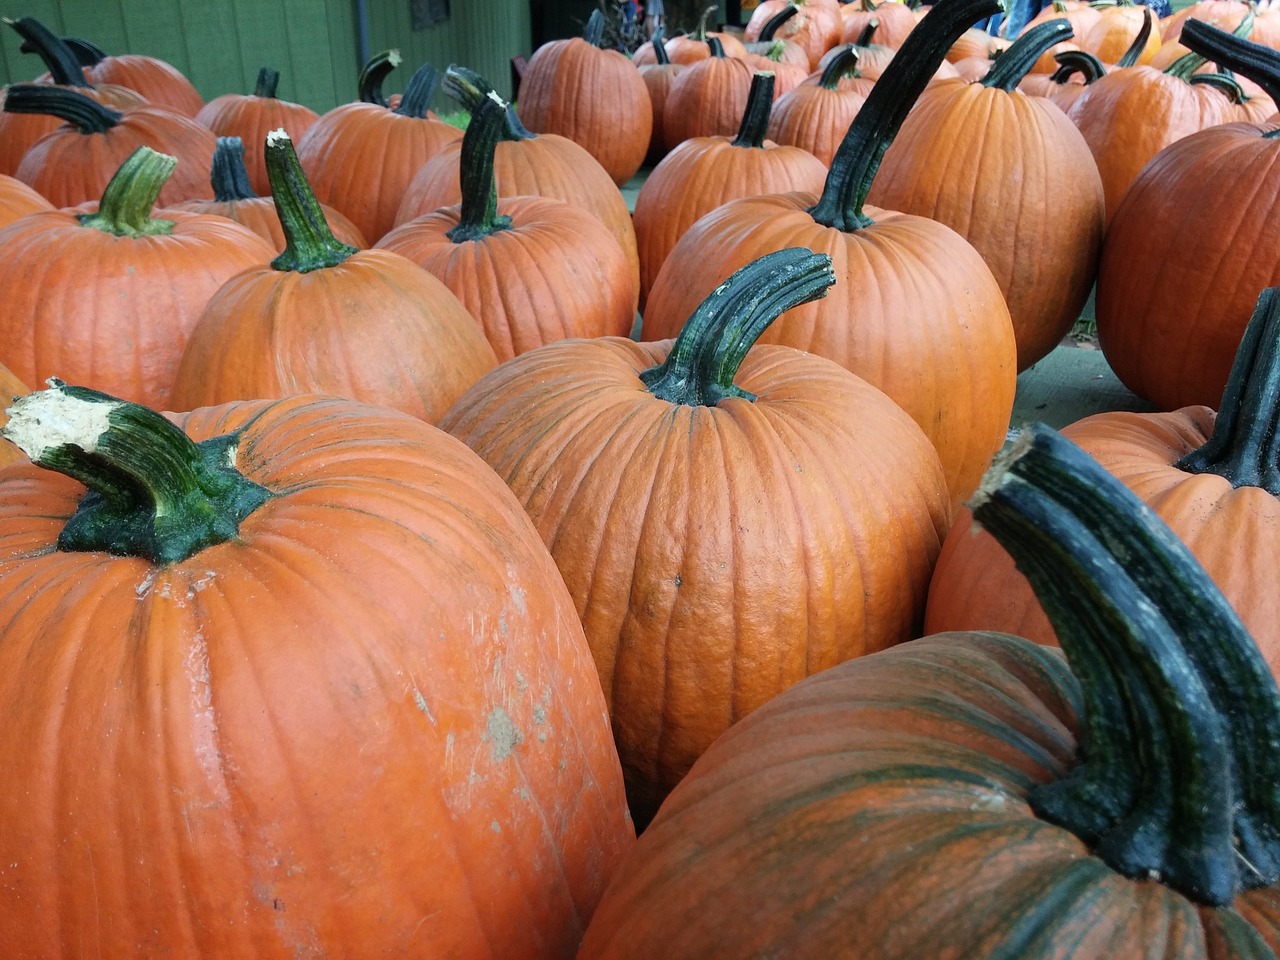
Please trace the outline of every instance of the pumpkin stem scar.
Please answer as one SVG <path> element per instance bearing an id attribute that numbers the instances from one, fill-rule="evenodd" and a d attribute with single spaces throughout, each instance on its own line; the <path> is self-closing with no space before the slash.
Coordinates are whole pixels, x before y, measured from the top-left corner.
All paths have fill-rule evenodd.
<path id="1" fill-rule="evenodd" d="M 464 134 L 460 159 L 460 184 L 462 197 L 459 223 L 446 234 L 453 243 L 461 243 L 480 240 L 495 233 L 511 228 L 511 218 L 497 214 L 498 193 L 494 172 L 495 150 L 506 129 L 506 104 L 496 93 L 486 98 L 473 110 L 471 120 Z"/>
<path id="2" fill-rule="evenodd" d="M 1192 555 L 1153 512 L 1079 448 L 1043 424 L 1028 428 L 991 470 L 973 501 L 975 519 L 998 539 L 1032 583 L 1084 692 L 1080 762 L 1065 778 L 1033 789 L 1028 800 L 1040 818 L 1067 828 L 1094 847 L 1094 853 L 1125 877 L 1156 878 L 1201 904 L 1229 905 L 1241 888 L 1270 885 L 1280 876 L 1280 691 L 1250 635 Z"/>
<path id="3" fill-rule="evenodd" d="M 83 387 L 69 386 L 53 379 L 50 388 L 18 399 L 8 411 L 10 419 L 0 434 L 26 452 L 33 463 L 83 482 L 89 490 L 59 536 L 58 549 L 75 552 L 105 552 L 168 564 L 184 560 L 203 549 L 236 538 L 241 522 L 273 495 L 235 469 L 239 433 L 196 443 L 158 412 Z"/>
<path id="4" fill-rule="evenodd" d="M 300 165 L 291 140 L 285 130 L 277 129 L 267 135 L 265 149 L 266 165 L 274 202 L 286 237 L 286 249 L 270 263 L 272 268 L 279 271 L 307 272 L 339 265 L 356 252 L 356 248 L 340 242 L 334 236 Z"/>

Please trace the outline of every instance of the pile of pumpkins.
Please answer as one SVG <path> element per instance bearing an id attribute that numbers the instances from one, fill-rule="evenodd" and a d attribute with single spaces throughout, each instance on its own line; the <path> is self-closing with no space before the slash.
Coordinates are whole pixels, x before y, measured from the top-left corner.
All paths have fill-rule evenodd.
<path id="1" fill-rule="evenodd" d="M 361 71 L 358 100 L 321 115 L 274 97 L 278 74 L 264 67 L 254 93 L 204 101 L 172 65 L 55 35 L 32 17 L 6 21 L 49 72 L 4 90 L 0 153 L 0 396 L 0 576 L 0 956 L 633 958 L 1276 957 L 1280 952 L 1280 592 L 1264 572 L 1280 548 L 1280 185 L 1273 164 L 1280 68 L 1271 12 L 1234 0 L 1203 0 L 1162 24 L 1144 7 L 1057 0 L 1013 39 L 974 29 L 1001 10 L 995 0 L 939 0 L 924 14 L 892 1 L 764 0 L 745 32 L 658 37 L 633 59 L 599 47 L 603 15 L 531 57 L 515 105 L 469 68 L 420 66 L 397 96 L 382 92 L 401 57 L 380 53 Z M 1009 430 L 1017 376 L 1061 342 L 1096 283 L 1100 346 L 1123 382 L 1167 413 L 1099 415 L 1065 429 Z M 429 109 L 440 87 L 470 114 L 464 132 Z M 632 216 L 618 186 L 652 163 Z"/>

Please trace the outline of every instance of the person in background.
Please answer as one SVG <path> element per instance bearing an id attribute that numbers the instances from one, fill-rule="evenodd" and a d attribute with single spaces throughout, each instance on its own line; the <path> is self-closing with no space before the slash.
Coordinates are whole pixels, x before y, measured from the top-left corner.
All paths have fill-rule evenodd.
<path id="1" fill-rule="evenodd" d="M 658 28 L 664 26 L 665 20 L 665 14 L 663 0 L 645 0 L 646 28 L 646 38 L 651 39 Z"/>

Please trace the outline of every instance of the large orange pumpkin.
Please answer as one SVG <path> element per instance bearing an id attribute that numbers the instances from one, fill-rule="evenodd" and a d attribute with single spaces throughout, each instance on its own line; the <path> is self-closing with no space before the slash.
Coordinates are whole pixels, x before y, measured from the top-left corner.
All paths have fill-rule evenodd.
<path id="1" fill-rule="evenodd" d="M 780 311 L 824 291 L 832 280 L 829 259 L 792 249 L 761 258 L 719 287 L 690 318 L 675 343 L 642 343 L 620 338 L 568 341 L 540 348 L 502 365 L 460 399 L 441 425 L 473 447 L 514 490 L 545 540 L 576 602 L 606 691 L 634 818 L 642 825 L 702 751 L 729 725 L 816 669 L 908 639 L 918 621 L 920 594 L 950 512 L 937 456 L 914 423 L 883 394 L 830 361 L 784 347 L 751 344 Z"/>
<path id="2" fill-rule="evenodd" d="M 459 956 L 500 960 L 571 958 L 591 911 L 633 837 L 600 688 L 571 600 L 528 518 L 496 477 L 461 444 L 416 419 L 351 401 L 310 397 L 204 409 L 176 421 L 91 391 L 60 385 L 15 404 L 5 434 L 63 476 L 26 464 L 0 470 L 0 753 L 6 758 L 0 792 L 0 947 L 6 957 L 140 957 Z"/>
<path id="3" fill-rule="evenodd" d="M 170 63 L 159 58 L 140 54 L 110 55 L 93 45 L 81 42 L 77 51 L 88 55 L 81 58 L 89 70 L 89 78 L 94 84 L 108 83 L 130 88 L 144 95 L 149 102 L 169 109 L 188 118 L 194 118 L 205 102 L 189 79 Z"/>
<path id="4" fill-rule="evenodd" d="M 821 72 L 812 75 L 795 88 L 778 98 L 769 121 L 768 136 L 779 144 L 802 147 L 828 167 L 832 163 L 841 141 L 864 102 L 874 82 L 862 77 L 858 70 L 858 55 L 853 45 L 841 47 L 839 54 L 831 59 Z"/>

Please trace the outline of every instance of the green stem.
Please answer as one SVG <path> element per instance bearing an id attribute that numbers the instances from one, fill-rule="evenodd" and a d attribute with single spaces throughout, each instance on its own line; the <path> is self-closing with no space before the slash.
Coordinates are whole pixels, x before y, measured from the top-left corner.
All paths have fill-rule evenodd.
<path id="1" fill-rule="evenodd" d="M 36 53 L 44 63 L 56 85 L 92 89 L 85 80 L 81 63 L 68 45 L 34 17 L 23 17 L 16 20 L 4 18 L 5 22 L 23 38 L 22 51 Z"/>
<path id="2" fill-rule="evenodd" d="M 873 35 L 879 25 L 878 19 L 872 19 L 864 27 L 854 44 L 854 46 L 863 48 L 871 46 L 873 42 Z"/>
<path id="3" fill-rule="evenodd" d="M 1239 105 L 1244 103 L 1249 99 L 1239 83 L 1233 76 L 1225 73 L 1206 73 L 1204 74 L 1195 74 L 1188 78 L 1188 82 L 1192 85 L 1204 85 L 1212 87 L 1218 90 L 1234 104 Z"/>
<path id="4" fill-rule="evenodd" d="M 104 133 L 116 126 L 123 118 L 123 114 L 102 105 L 91 98 L 70 88 L 38 84 L 13 84 L 7 88 L 4 106 L 5 112 L 52 115 L 75 126 L 81 134 Z"/>
<path id="5" fill-rule="evenodd" d="M 117 170 L 106 187 L 96 212 L 77 216 L 81 225 L 121 237 L 133 237 L 169 235 L 175 227 L 172 221 L 152 218 L 151 214 L 160 192 L 179 162 L 175 157 L 156 152 L 145 145 L 136 149 Z"/>
<path id="6" fill-rule="evenodd" d="M 639 375 L 651 394 L 674 404 L 713 406 L 730 396 L 754 401 L 755 397 L 732 383 L 745 356 L 758 337 L 784 310 L 823 297 L 835 279 L 830 257 L 801 248 L 789 248 L 762 257 L 737 271 L 702 302 L 682 329 L 665 361 Z"/>
<path id="7" fill-rule="evenodd" d="M 1055 54 L 1054 59 L 1061 66 L 1051 77 L 1054 83 L 1065 84 L 1074 73 L 1083 74 L 1085 86 L 1106 75 L 1106 68 L 1096 56 L 1081 50 L 1068 50 Z"/>
<path id="8" fill-rule="evenodd" d="M 1012 93 L 1043 54 L 1056 44 L 1070 39 L 1073 35 L 1073 28 L 1067 19 L 1055 19 L 1037 25 L 1019 36 L 994 62 L 986 76 L 980 81 L 984 86 Z"/>
<path id="9" fill-rule="evenodd" d="M 705 8 L 700 16 L 694 33 L 690 35 L 691 39 L 701 42 L 705 42 L 707 38 L 707 27 L 710 16 L 714 13 L 718 13 L 719 8 L 718 5 L 712 5 Z"/>
<path id="10" fill-rule="evenodd" d="M 773 41 L 777 30 L 798 13 L 798 7 L 793 4 L 789 4 L 777 14 L 768 20 L 762 28 L 757 41 L 763 43 L 769 43 Z"/>
<path id="11" fill-rule="evenodd" d="M 1190 19 L 1184 22 L 1180 42 L 1190 50 L 1215 63 L 1222 69 L 1228 69 L 1257 83 L 1274 102 L 1280 103 L 1280 52 L 1256 43 L 1198 20 Z"/>
<path id="12" fill-rule="evenodd" d="M 1079 448 L 1045 426 L 1027 429 L 991 472 L 974 500 L 975 518 L 999 540 L 1031 582 L 1083 687 L 1084 713 L 1079 765 L 1068 778 L 1034 789 L 1028 799 L 1039 816 L 1072 830 L 1095 845 L 1094 853 L 1126 877 L 1157 878 L 1198 903 L 1228 905 L 1242 887 L 1269 885 L 1275 878 L 1276 780 L 1260 787 L 1249 778 L 1271 772 L 1276 760 L 1251 761 L 1252 754 L 1276 754 L 1280 729 L 1280 692 L 1249 634 L 1191 554 L 1154 513 Z"/>
<path id="13" fill-rule="evenodd" d="M 303 273 L 338 265 L 357 252 L 356 248 L 340 242 L 334 236 L 300 165 L 291 140 L 283 128 L 267 134 L 265 149 L 266 166 L 274 203 L 286 237 L 286 248 L 271 263 L 273 270 Z"/>
<path id="14" fill-rule="evenodd" d="M 667 65 L 671 63 L 670 59 L 665 49 L 665 30 L 660 27 L 655 30 L 652 40 L 652 44 L 655 56 L 656 63 L 660 65 Z"/>
<path id="15" fill-rule="evenodd" d="M 214 154 L 211 171 L 211 183 L 216 201 L 222 203 L 254 199 L 257 195 L 250 182 L 245 163 L 243 141 L 238 137 L 218 137 Z"/>
<path id="16" fill-rule="evenodd" d="M 167 419 L 152 410 L 91 390 L 52 381 L 52 388 L 20 397 L 10 409 L 10 420 L 0 433 L 25 451 L 33 463 L 83 482 L 90 489 L 58 537 L 59 550 L 80 552 L 99 551 L 140 558 L 165 565 L 183 561 L 205 548 L 237 538 L 241 522 L 272 496 L 271 492 L 243 476 L 233 465 L 239 438 L 233 435 L 196 444 Z"/>
<path id="17" fill-rule="evenodd" d="M 731 143 L 732 147 L 763 148 L 771 114 L 775 78 L 773 72 L 754 72 L 752 78 L 748 100 L 737 136 Z"/>
<path id="18" fill-rule="evenodd" d="M 81 38 L 69 37 L 61 38 L 73 52 L 81 66 L 92 68 L 107 58 L 108 54 L 101 48 L 89 41 Z"/>
<path id="19" fill-rule="evenodd" d="M 603 13 L 598 7 L 592 11 L 584 28 L 582 39 L 594 47 L 603 48 L 604 44 L 605 17 Z"/>
<path id="20" fill-rule="evenodd" d="M 388 50 L 375 55 L 362 67 L 358 80 L 358 97 L 359 101 L 386 107 L 388 102 L 381 89 L 386 78 L 403 61 L 398 50 Z"/>
<path id="21" fill-rule="evenodd" d="M 978 20 L 1001 11 L 998 0 L 939 0 L 906 39 L 869 94 L 835 154 L 820 202 L 808 212 L 822 225 L 848 231 L 865 228 L 873 223 L 862 209 L 881 160 L 909 112 L 955 41 Z"/>
<path id="22" fill-rule="evenodd" d="M 459 224 L 448 231 L 447 235 L 454 244 L 475 241 L 511 227 L 511 217 L 497 215 L 497 189 L 494 174 L 495 145 L 503 138 L 506 112 L 504 101 L 495 94 L 474 111 L 463 137 L 460 160 L 461 212 Z"/>
<path id="23" fill-rule="evenodd" d="M 706 38 L 705 42 L 709 49 L 712 57 L 721 59 L 725 58 L 725 53 L 722 42 L 718 37 L 711 36 Z"/>
<path id="24" fill-rule="evenodd" d="M 254 90 L 254 96 L 273 99 L 277 97 L 277 88 L 280 75 L 278 71 L 268 66 L 262 66 L 259 71 Z"/>
<path id="25" fill-rule="evenodd" d="M 436 68 L 429 63 L 424 63 L 415 72 L 409 80 L 400 102 L 393 112 L 399 115 L 419 119 L 426 118 L 440 83 L 440 75 Z"/>
<path id="26" fill-rule="evenodd" d="M 514 105 L 503 99 L 485 79 L 477 73 L 467 68 L 451 64 L 446 70 L 442 83 L 442 88 L 446 94 L 460 103 L 472 114 L 481 108 L 486 100 L 496 98 L 504 105 L 506 116 L 505 139 L 510 140 L 534 139 L 537 135 L 529 131 L 518 118 Z"/>
<path id="27" fill-rule="evenodd" d="M 854 45 L 846 45 L 833 56 L 824 69 L 819 79 L 819 86 L 827 90 L 837 90 L 840 80 L 847 76 L 858 76 L 858 69 L 859 55 Z"/>
<path id="28" fill-rule="evenodd" d="M 1139 59 L 1149 40 L 1153 25 L 1154 16 L 1148 8 L 1143 5 L 1143 22 L 1137 35 L 1116 64 L 1117 67 L 1131 67 L 1137 65 Z"/>

